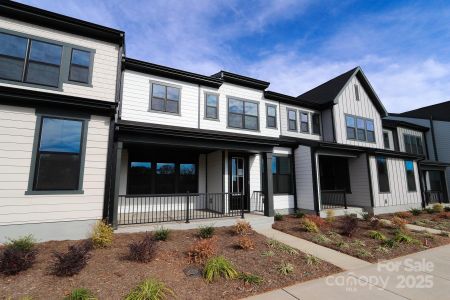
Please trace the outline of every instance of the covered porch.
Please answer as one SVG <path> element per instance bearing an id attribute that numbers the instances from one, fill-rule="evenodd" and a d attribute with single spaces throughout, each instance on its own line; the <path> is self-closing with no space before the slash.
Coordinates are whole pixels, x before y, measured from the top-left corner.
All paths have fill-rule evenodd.
<path id="1" fill-rule="evenodd" d="M 447 186 L 446 169 L 449 165 L 445 163 L 433 161 L 420 161 L 420 167 L 421 179 L 423 183 L 424 195 L 424 206 L 431 205 L 437 203 L 449 203 L 448 187 Z"/>

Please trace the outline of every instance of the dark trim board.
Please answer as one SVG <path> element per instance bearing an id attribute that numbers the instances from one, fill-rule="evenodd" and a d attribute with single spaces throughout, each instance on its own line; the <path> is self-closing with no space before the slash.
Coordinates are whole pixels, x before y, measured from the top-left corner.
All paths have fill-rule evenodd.
<path id="1" fill-rule="evenodd" d="M 431 129 L 428 127 L 423 126 L 404 121 L 387 119 L 382 119 L 382 126 L 385 128 L 393 128 L 402 127 L 420 131 L 425 132 Z"/>
<path id="2" fill-rule="evenodd" d="M 372 209 L 374 206 L 374 199 L 372 183 L 372 179 L 370 163 L 370 157 L 367 153 L 366 155 L 367 169 L 368 174 L 369 188 L 371 204 Z"/>
<path id="3" fill-rule="evenodd" d="M 233 73 L 225 71 L 221 71 L 212 75 L 211 78 L 218 78 L 224 82 L 232 83 L 238 85 L 256 89 L 260 90 L 264 90 L 271 84 L 268 82 L 248 77 Z"/>
<path id="4" fill-rule="evenodd" d="M 306 108 L 321 110 L 329 107 L 329 105 L 320 105 L 303 100 L 299 100 L 298 98 L 291 96 L 279 93 L 272 91 L 264 91 L 264 98 L 271 100 L 278 101 L 283 103 L 292 105 L 299 106 Z"/>
<path id="5" fill-rule="evenodd" d="M 317 171 L 316 158 L 315 160 L 316 154 L 316 148 L 312 147 L 310 150 L 311 154 L 311 160 L 312 172 L 313 178 L 312 176 L 313 186 L 314 208 L 314 209 L 317 215 L 320 215 L 320 209 L 318 195 L 318 188 L 317 175 Z"/>

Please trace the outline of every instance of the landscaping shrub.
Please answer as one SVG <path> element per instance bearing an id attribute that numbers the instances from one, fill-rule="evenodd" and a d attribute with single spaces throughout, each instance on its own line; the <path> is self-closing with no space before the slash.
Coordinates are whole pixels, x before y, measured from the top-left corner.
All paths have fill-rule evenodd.
<path id="1" fill-rule="evenodd" d="M 248 273 L 240 273 L 238 277 L 239 279 L 244 281 L 244 283 L 249 284 L 259 285 L 260 284 L 263 282 L 263 278 L 260 276 Z"/>
<path id="2" fill-rule="evenodd" d="M 439 203 L 435 203 L 437 204 L 433 204 L 432 208 L 435 213 L 440 213 L 444 211 L 444 205 L 443 205 Z"/>
<path id="3" fill-rule="evenodd" d="M 283 219 L 283 215 L 280 213 L 276 213 L 274 217 L 274 220 L 277 221 L 281 221 Z"/>
<path id="4" fill-rule="evenodd" d="M 343 250 L 348 250 L 350 247 L 351 246 L 347 243 L 343 241 L 337 241 L 336 244 L 337 247 Z"/>
<path id="5" fill-rule="evenodd" d="M 210 238 L 214 235 L 215 229 L 213 226 L 210 225 L 200 226 L 198 234 L 200 238 L 206 239 Z"/>
<path id="6" fill-rule="evenodd" d="M 188 255 L 191 262 L 197 263 L 201 263 L 216 254 L 217 247 L 216 245 L 216 241 L 215 237 L 210 239 L 201 239 L 197 241 L 193 244 L 188 252 Z"/>
<path id="7" fill-rule="evenodd" d="M 292 255 L 296 255 L 299 253 L 298 250 L 292 247 L 273 239 L 269 239 L 266 244 L 270 247 L 275 249 L 286 253 Z"/>
<path id="8" fill-rule="evenodd" d="M 222 276 L 227 279 L 236 279 L 239 275 L 232 263 L 222 256 L 217 256 L 219 257 L 210 258 L 206 263 L 204 268 L 203 275 L 207 282 L 211 282 L 218 278 Z"/>
<path id="9" fill-rule="evenodd" d="M 91 236 L 92 243 L 94 248 L 104 248 L 108 247 L 112 244 L 114 233 L 112 226 L 111 226 L 107 224 L 103 221 L 97 221 L 97 222 L 94 226 Z"/>
<path id="10" fill-rule="evenodd" d="M 132 291 L 126 296 L 125 300 L 161 300 L 166 299 L 170 295 L 175 297 L 173 290 L 166 286 L 164 282 L 157 280 L 158 279 L 149 278 L 141 283 Z"/>
<path id="11" fill-rule="evenodd" d="M 429 207 L 426 207 L 424 210 L 429 214 L 433 214 L 435 212 L 433 208 Z"/>
<path id="12" fill-rule="evenodd" d="M 402 212 L 398 212 L 393 215 L 396 216 L 400 218 L 405 219 L 412 217 L 412 213 L 408 211 L 404 211 Z"/>
<path id="13" fill-rule="evenodd" d="M 362 258 L 373 257 L 372 253 L 364 248 L 357 248 L 355 251 L 355 255 L 360 258 Z"/>
<path id="14" fill-rule="evenodd" d="M 35 260 L 38 251 L 35 248 L 35 242 L 32 236 L 29 235 L 24 237 L 16 239 L 9 240 L 6 244 L 4 249 L 0 254 L 0 272 L 6 275 L 14 275 L 31 267 Z"/>
<path id="15" fill-rule="evenodd" d="M 321 216 L 313 215 L 307 215 L 304 217 L 311 221 L 315 223 L 316 224 L 318 228 L 320 228 L 325 225 L 325 220 L 320 217 Z"/>
<path id="16" fill-rule="evenodd" d="M 335 211 L 331 209 L 327 209 L 329 210 L 326 210 L 326 220 L 328 223 L 332 223 L 334 222 L 336 218 L 335 217 Z"/>
<path id="17" fill-rule="evenodd" d="M 405 243 L 407 244 L 418 243 L 419 241 L 410 236 L 404 232 L 400 230 L 397 230 L 395 234 L 394 240 L 399 243 Z"/>
<path id="18" fill-rule="evenodd" d="M 417 216 L 421 214 L 422 212 L 422 210 L 417 208 L 411 208 L 409 211 L 412 215 Z"/>
<path id="19" fill-rule="evenodd" d="M 305 258 L 307 265 L 316 265 L 320 263 L 321 261 L 320 259 L 315 256 L 311 255 L 312 254 L 307 254 L 305 257 Z"/>
<path id="20" fill-rule="evenodd" d="M 304 218 L 301 220 L 301 224 L 304 229 L 308 232 L 312 232 L 315 233 L 319 232 L 319 229 L 317 225 L 312 221 L 308 218 Z"/>
<path id="21" fill-rule="evenodd" d="M 387 240 L 383 241 L 382 246 L 385 247 L 389 248 L 393 248 L 397 246 L 397 243 L 395 239 L 385 239 Z"/>
<path id="22" fill-rule="evenodd" d="M 342 235 L 346 235 L 345 236 L 351 237 L 356 230 L 358 225 L 358 220 L 356 217 L 347 215 L 343 217 L 343 218 L 341 230 Z"/>
<path id="23" fill-rule="evenodd" d="M 162 227 L 160 227 L 154 232 L 154 236 L 155 240 L 167 241 L 166 240 L 168 239 L 170 232 L 170 230 L 166 228 Z"/>
<path id="24" fill-rule="evenodd" d="M 9 239 L 7 243 L 4 245 L 8 248 L 13 248 L 19 250 L 25 251 L 30 251 L 34 249 L 35 248 L 35 244 L 36 242 L 32 235 L 26 235 L 28 236 L 24 236 L 17 239 Z"/>
<path id="25" fill-rule="evenodd" d="M 406 225 L 408 222 L 404 219 L 400 217 L 396 216 L 395 216 L 391 219 L 391 223 L 394 228 L 399 228 L 397 229 L 405 230 L 406 226 Z"/>
<path id="26" fill-rule="evenodd" d="M 95 300 L 97 299 L 94 295 L 89 289 L 83 288 L 77 288 L 73 290 L 72 290 L 70 294 L 63 299 L 65 300 Z"/>
<path id="27" fill-rule="evenodd" d="M 144 263 L 153 260 L 156 254 L 156 246 L 154 241 L 148 233 L 141 241 L 137 241 L 133 242 L 128 245 L 129 251 L 127 258 L 132 261 L 135 261 Z"/>
<path id="28" fill-rule="evenodd" d="M 79 273 L 87 264 L 87 262 L 90 257 L 89 251 L 90 251 L 92 247 L 90 243 L 82 242 L 68 247 L 68 252 L 61 252 L 53 251 L 53 260 L 50 268 L 53 274 L 57 276 L 72 276 Z"/>
<path id="29" fill-rule="evenodd" d="M 298 218 L 303 218 L 305 215 L 306 214 L 300 211 L 296 211 L 294 214 L 295 217 Z"/>
<path id="30" fill-rule="evenodd" d="M 247 236 L 243 236 L 238 239 L 238 245 L 241 249 L 246 250 L 250 250 L 254 249 L 255 245 L 255 244 L 251 238 Z"/>
<path id="31" fill-rule="evenodd" d="M 386 240 L 385 234 L 384 236 L 381 232 L 374 230 L 372 230 L 368 232 L 368 235 L 370 238 L 382 241 Z"/>
<path id="32" fill-rule="evenodd" d="M 261 256 L 266 257 L 271 257 L 275 255 L 276 254 L 272 251 L 268 250 L 269 251 L 263 251 L 261 254 Z"/>
<path id="33" fill-rule="evenodd" d="M 373 217 L 372 217 L 369 222 L 369 226 L 373 229 L 377 229 L 380 228 L 381 224 L 381 223 L 380 219 Z"/>
<path id="34" fill-rule="evenodd" d="M 287 262 L 281 262 L 277 267 L 278 272 L 283 275 L 287 275 L 293 272 L 294 271 L 294 267 L 291 263 Z"/>
<path id="35" fill-rule="evenodd" d="M 369 221 L 372 216 L 370 216 L 372 215 L 368 213 L 370 212 L 361 212 L 360 214 L 362 219 L 365 221 Z"/>
<path id="36" fill-rule="evenodd" d="M 252 228 L 249 222 L 243 221 L 237 221 L 233 227 L 233 232 L 238 235 L 248 235 L 252 233 Z"/>
<path id="37" fill-rule="evenodd" d="M 312 239 L 312 240 L 314 243 L 323 244 L 329 244 L 333 241 L 324 235 L 322 234 L 316 234 Z"/>

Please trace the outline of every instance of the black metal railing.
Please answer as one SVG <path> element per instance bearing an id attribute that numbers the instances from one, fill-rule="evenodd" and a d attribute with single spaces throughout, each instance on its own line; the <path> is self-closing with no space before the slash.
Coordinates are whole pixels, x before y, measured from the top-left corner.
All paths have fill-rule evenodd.
<path id="1" fill-rule="evenodd" d="M 253 191 L 250 201 L 250 211 L 259 212 L 264 212 L 264 193 L 261 191 Z"/>
<path id="2" fill-rule="evenodd" d="M 435 203 L 441 203 L 445 202 L 444 193 L 441 191 L 439 191 L 429 190 L 425 192 L 426 196 L 426 203 L 427 205 Z"/>
<path id="3" fill-rule="evenodd" d="M 343 208 L 347 209 L 347 202 L 346 191 L 344 190 L 322 190 L 321 193 L 321 203 L 322 209 Z"/>
<path id="4" fill-rule="evenodd" d="M 245 195 L 236 193 L 186 193 L 182 194 L 169 194 L 147 195 L 120 195 L 118 198 L 118 225 L 122 225 L 165 222 L 182 221 L 189 222 L 190 220 L 203 219 L 244 216 L 244 207 Z"/>

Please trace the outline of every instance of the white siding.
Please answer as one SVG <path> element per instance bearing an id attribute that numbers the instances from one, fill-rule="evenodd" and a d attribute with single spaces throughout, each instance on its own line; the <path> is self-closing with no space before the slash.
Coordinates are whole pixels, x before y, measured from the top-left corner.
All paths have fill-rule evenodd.
<path id="1" fill-rule="evenodd" d="M 409 192 L 407 186 L 405 165 L 404 160 L 395 158 L 386 158 L 389 178 L 390 193 L 383 193 L 379 192 L 378 177 L 375 156 L 370 156 L 370 164 L 372 184 L 374 199 L 374 207 L 410 205 L 420 204 L 422 200 L 421 198 L 419 178 L 418 170 L 416 162 L 414 162 L 414 168 L 416 184 L 416 192 Z"/>
<path id="2" fill-rule="evenodd" d="M 0 83 L 0 85 L 33 90 L 70 95 L 80 97 L 109 101 L 115 101 L 115 95 L 118 59 L 118 54 L 119 46 L 109 43 L 52 29 L 47 28 L 10 19 L 4 17 L 0 17 L 0 28 L 31 35 L 59 42 L 66 43 L 88 48 L 95 50 L 92 81 L 92 87 L 90 87 L 74 84 L 64 83 L 62 87 L 62 91 L 58 91 L 37 87 L 26 87 L 17 85 L 13 83 Z"/>
<path id="3" fill-rule="evenodd" d="M 298 206 L 301 209 L 314 210 L 314 204 L 313 181 L 312 165 L 311 156 L 311 151 L 310 147 L 300 145 L 294 152 L 295 158 L 295 166 L 296 186 Z"/>
<path id="4" fill-rule="evenodd" d="M 260 154 L 256 154 L 249 157 L 249 173 L 250 196 L 252 195 L 254 191 L 261 191 L 261 156 Z"/>
<path id="5" fill-rule="evenodd" d="M 376 108 L 365 91 L 357 78 L 353 76 L 341 93 L 337 98 L 337 103 L 334 107 L 333 111 L 334 115 L 336 140 L 338 143 L 376 148 L 384 148 L 382 132 L 382 123 L 380 115 Z M 371 143 L 354 140 L 347 140 L 345 117 L 346 114 L 357 116 L 374 120 L 375 132 L 375 143 Z M 356 100 L 354 85 L 358 83 L 359 89 L 360 101 Z"/>
<path id="6" fill-rule="evenodd" d="M 418 131 L 406 128 L 400 127 L 397 128 L 399 143 L 399 151 L 404 152 L 406 152 L 404 140 L 404 134 L 421 137 L 422 141 L 422 146 L 425 152 L 425 145 L 423 135 L 421 131 Z"/>
<path id="7" fill-rule="evenodd" d="M 36 120 L 35 109 L 0 105 L 0 191 L 0 225 L 62 221 L 99 219 L 102 217 L 108 134 L 109 130 L 109 118 L 97 116 L 91 116 L 88 127 L 83 186 L 84 194 L 26 195 L 24 194 L 28 187 L 28 183 Z"/>
<path id="8" fill-rule="evenodd" d="M 297 106 L 287 105 L 283 103 L 280 103 L 281 127 L 281 134 L 284 136 L 296 137 L 301 138 L 315 140 L 321 140 L 322 138 L 321 136 L 317 135 L 311 133 L 312 127 L 312 122 L 311 113 L 318 112 L 313 110 L 304 108 Z M 297 111 L 297 130 L 296 132 L 288 130 L 288 126 L 287 109 L 292 109 Z M 309 133 L 304 132 L 300 132 L 300 112 L 306 112 L 310 114 L 308 119 L 309 123 Z"/>
<path id="9" fill-rule="evenodd" d="M 356 158 L 348 158 L 351 192 L 351 193 L 347 195 L 347 200 L 348 206 L 365 207 L 371 207 L 371 199 L 370 192 L 369 179 L 367 167 L 367 163 L 366 154 L 362 154 Z"/>

